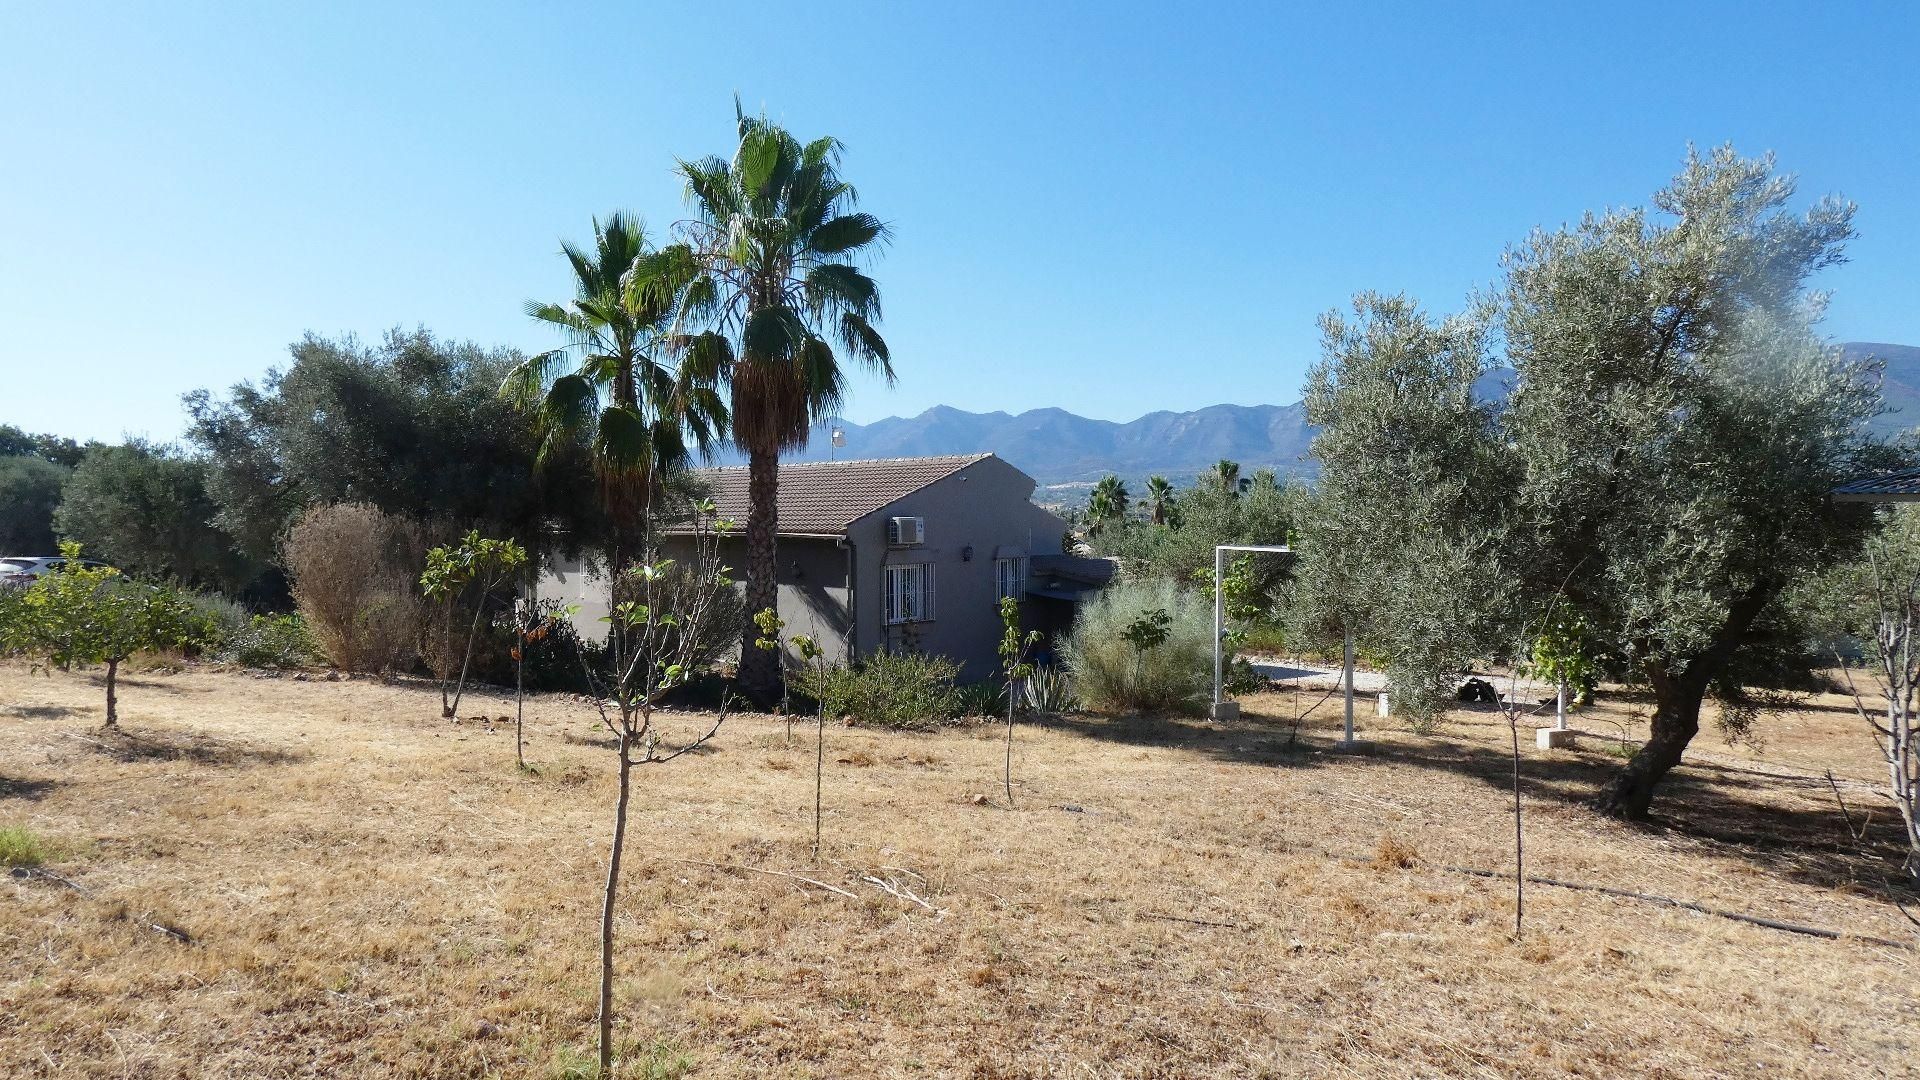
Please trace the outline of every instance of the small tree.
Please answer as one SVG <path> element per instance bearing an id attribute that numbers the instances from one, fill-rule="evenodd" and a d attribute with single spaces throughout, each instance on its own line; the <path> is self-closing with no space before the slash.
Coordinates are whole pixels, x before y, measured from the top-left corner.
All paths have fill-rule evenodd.
<path id="1" fill-rule="evenodd" d="M 1904 505 L 1887 513 L 1883 527 L 1868 540 L 1863 557 L 1837 567 L 1805 591 L 1822 614 L 1825 630 L 1854 637 L 1861 643 L 1880 701 L 1869 709 L 1842 658 L 1841 664 L 1859 716 L 1870 732 L 1888 770 L 1889 792 L 1900 813 L 1910 848 L 1904 869 L 1913 883 L 1920 886 L 1920 730 L 1916 730 L 1916 696 L 1920 694 L 1920 510 Z"/>
<path id="2" fill-rule="evenodd" d="M 1019 602 L 1012 597 L 1002 597 L 999 604 L 999 612 L 1003 627 L 1003 635 L 998 650 L 1006 683 L 1007 711 L 1007 736 L 1004 781 L 1009 807 L 1013 804 L 1011 773 L 1016 703 L 1021 682 L 1032 675 L 1034 669 L 1028 658 L 1042 636 L 1037 630 L 1021 635 Z M 1161 630 L 1163 641 L 1166 630 L 1163 626 Z"/>
<path id="3" fill-rule="evenodd" d="M 1164 609 L 1152 609 L 1130 622 L 1122 633 L 1122 637 L 1133 647 L 1135 661 L 1135 677 L 1138 678 L 1140 665 L 1146 653 L 1166 642 L 1171 635 L 1172 615 Z"/>
<path id="4" fill-rule="evenodd" d="M 797 635 L 790 639 L 813 675 L 816 704 L 816 769 L 815 828 L 812 856 L 817 860 L 821 846 L 824 755 L 824 721 L 826 705 L 828 674 L 825 653 L 810 635 Z M 791 721 L 789 717 L 789 741 L 791 737 Z M 785 692 L 783 680 L 783 701 Z"/>
<path id="5" fill-rule="evenodd" d="M 711 726 L 683 745 L 665 749 L 653 718 L 663 698 L 697 674 L 705 626 L 722 595 L 731 593 L 732 581 L 718 557 L 718 538 L 731 531 L 731 522 L 715 520 L 713 503 L 704 500 L 692 509 L 692 551 L 682 572 L 675 573 L 675 560 L 661 559 L 650 537 L 642 558 L 626 571 L 636 580 L 636 598 L 615 603 L 607 620 L 622 632 L 612 634 L 612 653 L 604 677 L 581 651 L 579 657 L 603 724 L 617 741 L 618 791 L 600 924 L 600 978 L 598 994 L 598 1043 L 600 1076 L 612 1075 L 613 973 L 614 912 L 626 835 L 632 771 L 638 765 L 664 765 L 713 739 L 729 713 L 730 701 L 723 696 Z"/>
<path id="6" fill-rule="evenodd" d="M 527 651 L 547 637 L 563 610 L 553 601 L 531 600 L 523 597 L 516 599 L 513 607 L 512 624 L 515 638 L 511 653 L 515 668 L 516 709 L 515 722 L 516 763 L 519 768 L 525 769 L 523 724 L 524 702 L 524 668 Z"/>
<path id="7" fill-rule="evenodd" d="M 60 546 L 65 565 L 39 578 L 9 609 L 11 626 L 4 634 L 12 645 L 46 656 L 49 666 L 69 667 L 74 663 L 106 664 L 106 728 L 117 728 L 117 676 L 119 665 L 137 652 L 182 646 L 204 629 L 192 606 L 174 589 L 132 582 L 114 568 L 82 564 L 79 543 L 67 542 Z"/>
<path id="8" fill-rule="evenodd" d="M 483 538 L 476 530 L 470 530 L 459 544 L 436 546 L 427 552 L 425 569 L 419 580 L 425 596 L 444 605 L 443 645 L 450 641 L 452 621 L 458 602 L 469 590 L 477 587 L 473 617 L 450 701 L 447 690 L 452 666 L 439 656 L 444 650 L 435 649 L 442 700 L 442 717 L 455 717 L 468 673 L 474 645 L 494 591 L 511 580 L 528 559 L 525 549 L 512 540 Z"/>
<path id="9" fill-rule="evenodd" d="M 774 608 L 769 607 L 753 614 L 753 621 L 760 633 L 754 642 L 756 648 L 770 651 L 782 649 L 780 635 L 786 624 Z M 791 744 L 793 722 L 786 680 L 781 679 L 781 711 L 787 726 L 787 741 Z"/>

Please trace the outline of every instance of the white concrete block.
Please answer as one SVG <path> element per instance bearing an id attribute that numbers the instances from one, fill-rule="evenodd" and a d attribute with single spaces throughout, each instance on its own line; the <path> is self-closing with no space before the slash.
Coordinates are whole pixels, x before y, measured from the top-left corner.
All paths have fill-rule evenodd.
<path id="1" fill-rule="evenodd" d="M 1549 727 L 1537 729 L 1536 736 L 1538 749 L 1547 750 L 1574 747 L 1576 732 L 1571 729 L 1561 729 Z"/>
<path id="2" fill-rule="evenodd" d="M 1240 716 L 1240 704 L 1236 701 L 1221 701 L 1213 704 L 1210 710 L 1210 719 L 1217 721 L 1239 720 Z"/>

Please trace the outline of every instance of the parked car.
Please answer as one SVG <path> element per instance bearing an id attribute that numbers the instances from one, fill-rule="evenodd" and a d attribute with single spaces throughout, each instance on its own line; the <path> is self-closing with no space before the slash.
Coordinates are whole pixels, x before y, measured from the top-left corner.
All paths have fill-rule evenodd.
<path id="1" fill-rule="evenodd" d="M 0 587 L 28 587 L 39 577 L 64 567 L 68 560 L 59 556 L 44 556 L 38 557 L 16 556 L 0 558 Z M 89 567 L 102 567 L 108 565 L 97 560 L 81 559 L 81 565 Z"/>

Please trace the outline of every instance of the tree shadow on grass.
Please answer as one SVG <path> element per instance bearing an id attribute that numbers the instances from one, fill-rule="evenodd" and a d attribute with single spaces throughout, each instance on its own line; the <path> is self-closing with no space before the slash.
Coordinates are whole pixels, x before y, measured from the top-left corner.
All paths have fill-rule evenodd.
<path id="1" fill-rule="evenodd" d="M 1694 841 L 1716 856 L 1741 859 L 1781 879 L 1885 899 L 1889 892 L 1907 904 L 1920 898 L 1896 879 L 1906 854 L 1904 833 L 1895 814 L 1881 799 L 1850 807 L 1851 823 L 1838 803 L 1806 789 L 1821 782 L 1711 764 L 1682 763 L 1661 784 L 1646 831 Z M 1312 728 L 1256 715 L 1225 723 L 1185 718 L 1068 716 L 1055 719 L 1049 726 L 1099 740 L 1178 749 L 1225 761 L 1292 768 L 1323 766 L 1356 759 L 1374 767 L 1440 772 L 1471 778 L 1505 794 L 1513 788 L 1513 758 L 1507 748 L 1448 734 L 1373 744 L 1362 756 L 1338 754 L 1339 727 L 1328 728 L 1324 716 Z M 1625 763 L 1618 756 L 1596 748 L 1542 755 L 1530 745 L 1532 726 L 1523 722 L 1520 785 L 1526 799 L 1585 806 Z M 1504 721 L 1497 722 L 1499 740 L 1509 738 Z M 1865 809 L 1875 810 L 1867 825 Z"/>
<path id="2" fill-rule="evenodd" d="M 62 783 L 56 780 L 13 778 L 0 775 L 0 799 L 19 799 L 27 801 L 37 801 L 44 798 Z"/>
<path id="3" fill-rule="evenodd" d="M 309 759 L 312 754 L 303 750 L 291 750 L 220 739 L 197 733 L 134 733 L 121 728 L 73 736 L 98 752 L 125 762 L 154 761 L 183 761 L 203 765 L 239 767 L 292 764 Z"/>
<path id="4" fill-rule="evenodd" d="M 75 714 L 79 711 L 69 706 L 54 704 L 43 705 L 13 705 L 5 707 L 4 714 L 25 719 L 47 720 L 64 718 Z"/>

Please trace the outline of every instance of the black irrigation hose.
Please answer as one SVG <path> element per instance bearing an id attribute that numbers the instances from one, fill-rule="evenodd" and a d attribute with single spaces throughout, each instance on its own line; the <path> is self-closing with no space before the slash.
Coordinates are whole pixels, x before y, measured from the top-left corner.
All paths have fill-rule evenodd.
<path id="1" fill-rule="evenodd" d="M 1917 947 L 1912 943 L 1803 925 L 1716 908 L 1685 900 L 1605 886 L 1578 883 L 1536 875 L 1526 875 L 1525 882 L 1637 900 L 1680 908 L 1752 925 L 1835 941 L 1846 940 L 1913 951 Z M 1492 879 L 1512 880 L 1515 876 L 1511 873 L 1467 867 L 1447 865 L 1440 868 L 1451 872 Z"/>

